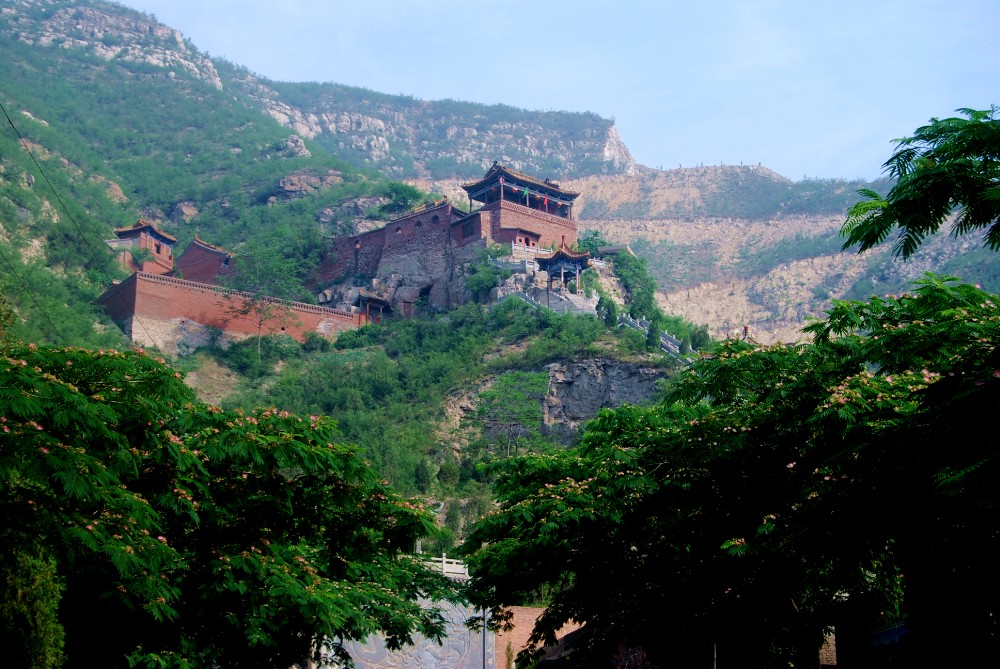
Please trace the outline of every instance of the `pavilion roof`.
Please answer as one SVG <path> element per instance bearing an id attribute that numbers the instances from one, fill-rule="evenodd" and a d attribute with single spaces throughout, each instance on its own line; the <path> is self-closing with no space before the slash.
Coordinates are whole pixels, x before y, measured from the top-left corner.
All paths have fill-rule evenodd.
<path id="1" fill-rule="evenodd" d="M 478 199 L 477 196 L 489 190 L 502 179 L 505 186 L 524 188 L 537 194 L 545 195 L 552 199 L 569 203 L 579 196 L 579 193 L 562 189 L 559 184 L 548 179 L 542 180 L 513 170 L 495 161 L 492 166 L 480 180 L 462 185 L 462 187 L 472 199 Z"/>
<path id="2" fill-rule="evenodd" d="M 541 268 L 551 265 L 555 265 L 563 262 L 570 263 L 581 263 L 584 265 L 588 264 L 590 257 L 589 251 L 574 251 L 570 249 L 563 242 L 559 248 L 552 252 L 547 254 L 540 253 L 536 255 L 535 259 Z"/>
<path id="3" fill-rule="evenodd" d="M 171 244 L 176 243 L 177 239 L 161 230 L 153 223 L 140 218 L 133 226 L 114 229 L 116 234 L 121 239 L 123 239 L 146 230 L 151 235 Z"/>

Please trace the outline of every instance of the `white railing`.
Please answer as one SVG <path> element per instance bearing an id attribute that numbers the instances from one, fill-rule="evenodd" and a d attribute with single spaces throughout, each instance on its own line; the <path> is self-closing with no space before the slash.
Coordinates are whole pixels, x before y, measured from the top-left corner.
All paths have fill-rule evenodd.
<path id="1" fill-rule="evenodd" d="M 444 554 L 439 558 L 434 558 L 426 560 L 426 564 L 432 568 L 439 569 L 442 574 L 450 578 L 459 579 L 469 579 L 468 568 L 463 561 L 455 559 L 450 559 Z"/>

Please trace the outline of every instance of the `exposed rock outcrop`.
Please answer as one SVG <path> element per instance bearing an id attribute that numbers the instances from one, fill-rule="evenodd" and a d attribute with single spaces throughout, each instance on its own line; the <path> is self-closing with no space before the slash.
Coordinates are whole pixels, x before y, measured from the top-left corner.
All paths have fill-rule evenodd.
<path id="1" fill-rule="evenodd" d="M 664 371 L 651 366 L 620 361 L 608 358 L 594 358 L 590 359 L 559 361 L 548 365 L 549 388 L 543 403 L 544 429 L 550 436 L 562 441 L 569 441 L 578 434 L 582 426 L 602 409 L 618 407 L 625 404 L 647 404 L 656 398 L 658 381 L 664 377 Z"/>
<path id="2" fill-rule="evenodd" d="M 281 155 L 308 155 L 303 138 L 323 145 L 352 160 L 358 160 L 396 179 L 427 179 L 470 178 L 486 168 L 497 159 L 520 171 L 558 178 L 600 174 L 633 174 L 638 168 L 611 120 L 587 113 L 538 112 L 456 101 L 428 101 L 335 84 L 295 84 L 293 90 L 284 84 L 263 79 L 246 69 L 214 61 L 196 49 L 181 32 L 157 22 L 153 16 L 110 4 L 72 5 L 45 0 L 15 0 L 3 8 L 0 36 L 43 47 L 85 51 L 107 61 L 141 63 L 165 70 L 148 76 L 200 80 L 263 112 L 293 132 L 289 143 L 280 149 Z"/>
<path id="3" fill-rule="evenodd" d="M 143 63 L 172 70 L 181 70 L 221 91 L 222 82 L 212 61 L 187 43 L 181 32 L 163 25 L 142 14 L 131 12 L 107 12 L 91 7 L 59 8 L 48 17 L 35 19 L 36 13 L 25 7 L 16 5 L 5 12 L 7 19 L 19 30 L 17 38 L 29 44 L 87 50 L 103 60 L 116 59 L 129 62 Z"/>

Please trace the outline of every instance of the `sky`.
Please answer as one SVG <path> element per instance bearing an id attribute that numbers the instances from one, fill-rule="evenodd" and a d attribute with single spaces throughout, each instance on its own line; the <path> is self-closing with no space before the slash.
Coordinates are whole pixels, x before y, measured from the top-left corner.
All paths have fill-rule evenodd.
<path id="1" fill-rule="evenodd" d="M 796 181 L 803 178 L 877 178 L 893 149 L 892 139 L 908 136 L 931 119 L 954 116 L 957 108 L 985 109 L 1000 102 L 1000 1 L 980 0 L 542 0 L 121 0 L 121 4 L 150 13 L 163 23 L 181 31 L 198 49 L 227 59 L 271 80 L 333 82 L 429 100 L 451 99 L 540 110 L 593 112 L 612 120 L 637 163 L 661 169 L 719 164 L 760 164 Z"/>

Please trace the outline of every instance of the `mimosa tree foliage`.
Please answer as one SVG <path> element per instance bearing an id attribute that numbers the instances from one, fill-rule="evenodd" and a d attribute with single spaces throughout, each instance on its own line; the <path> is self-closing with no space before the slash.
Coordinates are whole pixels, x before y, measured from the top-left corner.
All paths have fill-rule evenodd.
<path id="1" fill-rule="evenodd" d="M 24 609 L 50 615 L 58 602 L 57 627 L 64 629 L 67 666 L 229 667 L 246 666 L 290 666 L 321 649 L 342 653 L 341 642 L 381 631 L 392 646 L 404 643 L 416 632 L 432 637 L 441 634 L 443 620 L 435 606 L 420 603 L 451 596 L 450 584 L 409 554 L 416 540 L 433 529 L 430 514 L 394 493 L 341 439 L 333 420 L 264 409 L 248 415 L 198 403 L 177 372 L 144 353 L 47 348 L 13 343 L 3 347 L 0 372 L 0 569 L 25 581 L 30 570 L 53 567 L 63 594 L 42 593 Z M 23 614 L 15 626 L 4 620 L 4 647 L 14 651 L 52 635 L 51 614 L 40 629 Z"/>
<path id="2" fill-rule="evenodd" d="M 896 140 L 897 149 L 884 166 L 888 176 L 898 180 L 885 197 L 868 188 L 859 192 L 868 199 L 853 206 L 843 230 L 846 240 L 844 248 L 858 245 L 859 253 L 882 243 L 896 227 L 900 231 L 893 253 L 906 259 L 915 253 L 927 235 L 934 234 L 951 214 L 958 211 L 951 231 L 956 236 L 983 231 L 983 245 L 993 250 L 1000 250 L 1000 120 L 997 106 L 987 110 L 959 109 L 964 118 L 931 119 L 928 125 L 918 128 L 913 136 Z"/>
<path id="3" fill-rule="evenodd" d="M 648 409 L 629 407 L 604 412 L 589 425 L 580 447 L 563 453 L 517 457 L 501 463 L 496 491 L 501 506 L 478 524 L 470 538 L 473 592 L 500 622 L 505 608 L 548 594 L 548 606 L 536 625 L 532 642 L 545 643 L 568 620 L 582 622 L 596 659 L 622 647 L 640 647 L 663 666 L 709 666 L 714 655 L 719 667 L 814 666 L 825 629 L 838 625 L 838 647 L 845 659 L 867 633 L 905 621 L 909 633 L 898 660 L 951 662 L 978 659 L 994 647 L 1000 596 L 994 569 L 1000 556 L 1000 522 L 996 515 L 1000 484 L 993 415 L 1000 403 L 1000 310 L 998 298 L 968 286 L 929 276 L 907 295 L 836 304 L 826 319 L 808 326 L 812 343 L 763 347 L 740 341 L 724 341 L 713 358 L 699 361 L 682 373 L 664 404 Z"/>

